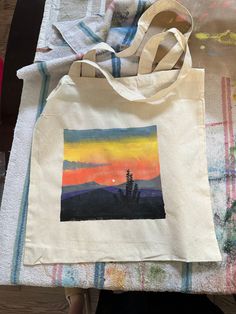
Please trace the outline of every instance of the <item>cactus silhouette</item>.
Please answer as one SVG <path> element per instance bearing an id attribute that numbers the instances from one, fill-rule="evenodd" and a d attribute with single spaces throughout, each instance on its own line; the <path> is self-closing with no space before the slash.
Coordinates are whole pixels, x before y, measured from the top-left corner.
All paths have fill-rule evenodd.
<path id="1" fill-rule="evenodd" d="M 134 182 L 133 177 L 133 175 L 129 169 L 128 169 L 126 173 L 126 187 L 124 192 L 122 189 L 119 189 L 119 195 L 120 199 L 118 200 L 121 201 L 122 203 L 129 204 L 138 203 L 140 198 L 140 190 L 139 192 L 138 184 Z"/>

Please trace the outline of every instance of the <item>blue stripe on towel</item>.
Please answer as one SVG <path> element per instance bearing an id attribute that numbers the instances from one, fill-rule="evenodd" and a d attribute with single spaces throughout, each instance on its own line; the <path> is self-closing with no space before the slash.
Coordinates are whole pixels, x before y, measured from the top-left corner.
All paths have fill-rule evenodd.
<path id="1" fill-rule="evenodd" d="M 120 58 L 116 57 L 114 53 L 111 54 L 112 62 L 112 75 L 115 77 L 120 77 L 120 75 L 121 63 Z"/>
<path id="2" fill-rule="evenodd" d="M 188 293 L 190 293 L 192 289 L 192 263 L 182 263 L 182 283 L 181 292 Z"/>
<path id="3" fill-rule="evenodd" d="M 98 262 L 96 263 L 95 264 L 94 284 L 94 287 L 99 289 L 103 289 L 104 285 L 104 279 L 105 267 L 105 263 L 103 262 Z"/>
<path id="4" fill-rule="evenodd" d="M 25 179 L 22 197 L 19 214 L 15 241 L 14 248 L 12 263 L 11 272 L 11 284 L 19 284 L 20 271 L 23 253 L 25 236 L 28 201 L 29 184 L 30 178 L 30 167 L 28 164 L 28 167 Z M 38 63 L 38 71 L 40 72 L 42 79 L 41 88 L 36 119 L 37 120 L 43 109 L 46 103 L 46 98 L 48 94 L 48 89 L 50 78 L 50 76 L 47 70 L 45 61 Z"/>
<path id="5" fill-rule="evenodd" d="M 19 276 L 21 264 L 21 261 L 23 249 L 25 230 L 25 226 L 27 210 L 28 200 L 29 178 L 29 167 L 28 165 L 23 191 L 19 214 L 18 223 L 15 241 L 14 248 L 11 271 L 11 284 L 19 284 Z"/>
<path id="6" fill-rule="evenodd" d="M 89 37 L 92 42 L 97 43 L 103 42 L 103 39 L 101 38 L 97 35 L 87 26 L 86 25 L 85 23 L 81 21 L 77 25 L 84 34 L 88 37 Z"/>
<path id="7" fill-rule="evenodd" d="M 38 65 L 38 69 L 42 77 L 42 84 L 41 88 L 39 105 L 36 120 L 42 112 L 46 103 L 46 99 L 48 95 L 48 91 L 50 78 L 50 75 L 47 69 L 46 64 L 45 62 L 40 62 Z"/>
<path id="8" fill-rule="evenodd" d="M 145 8 L 145 1 L 141 0 L 139 0 L 137 8 L 137 11 L 134 18 L 132 23 L 129 28 L 129 30 L 126 35 L 122 43 L 124 45 L 130 45 L 131 42 L 134 37 L 135 34 L 137 29 L 137 24 L 140 17 L 143 12 L 144 12 Z"/>

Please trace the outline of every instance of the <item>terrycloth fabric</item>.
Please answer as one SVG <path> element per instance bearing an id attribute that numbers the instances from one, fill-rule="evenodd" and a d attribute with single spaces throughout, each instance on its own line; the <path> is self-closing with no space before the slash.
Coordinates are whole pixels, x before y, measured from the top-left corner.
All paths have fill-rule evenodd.
<path id="1" fill-rule="evenodd" d="M 144 290 L 220 293 L 235 293 L 236 265 L 236 224 L 235 220 L 236 204 L 236 178 L 235 174 L 236 146 L 236 85 L 235 52 L 236 48 L 235 35 L 231 30 L 234 24 L 236 5 L 235 1 L 212 0 L 200 1 L 185 0 L 181 2 L 188 7 L 195 18 L 195 28 L 191 40 L 190 48 L 193 56 L 194 66 L 206 67 L 206 115 L 208 167 L 217 236 L 223 256 L 223 261 L 219 263 L 196 263 L 192 264 L 178 263 L 106 263 L 67 265 L 53 265 L 26 267 L 22 265 L 25 225 L 27 212 L 28 168 L 32 135 L 35 120 L 41 111 L 45 103 L 46 97 L 50 90 L 55 87 L 60 77 L 67 72 L 70 64 L 76 58 L 72 51 L 67 57 L 51 61 L 38 63 L 21 70 L 18 75 L 25 80 L 21 104 L 7 176 L 0 216 L 0 284 L 15 284 L 43 286 L 69 286 L 92 287 L 125 290 Z M 127 72 L 127 65 L 118 59 L 109 60 L 109 55 L 106 62 L 115 76 Z M 111 21 L 111 26 L 123 25 L 123 18 L 127 13 L 119 11 L 119 5 L 114 7 L 115 25 Z M 131 21 L 130 25 L 134 25 L 138 6 L 142 1 L 135 1 L 136 5 L 132 12 L 128 12 Z M 184 17 L 176 17 L 181 27 Z M 131 28 L 120 28 L 125 32 L 131 34 Z M 135 72 L 137 68 L 134 62 L 133 69 L 130 68 L 129 73 Z M 113 3 L 124 3 L 124 1 L 116 1 Z M 58 56 L 64 55 L 59 52 Z"/>
<path id="2" fill-rule="evenodd" d="M 74 53 L 72 49 L 64 39 L 63 36 L 69 37 L 75 33 L 67 34 L 61 34 L 55 25 L 59 24 L 66 28 L 70 27 L 73 22 L 77 23 L 81 20 L 87 19 L 91 21 L 90 17 L 93 16 L 97 22 L 98 19 L 102 20 L 102 16 L 103 18 L 105 13 L 106 0 L 82 0 L 84 1 L 72 0 L 69 1 L 65 0 L 46 0 L 45 4 L 44 15 L 42 23 L 39 37 L 38 42 L 38 48 L 35 57 L 35 61 L 42 61 L 51 60 L 56 58 L 68 56 Z M 81 42 L 80 37 L 76 37 L 74 42 L 78 43 Z M 95 23 L 95 27 L 99 27 L 99 23 Z M 87 41 L 87 37 L 85 40 Z"/>

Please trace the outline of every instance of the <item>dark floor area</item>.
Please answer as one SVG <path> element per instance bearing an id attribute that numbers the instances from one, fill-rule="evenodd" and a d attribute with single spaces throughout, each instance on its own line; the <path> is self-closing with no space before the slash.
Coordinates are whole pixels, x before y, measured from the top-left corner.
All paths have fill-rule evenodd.
<path id="1" fill-rule="evenodd" d="M 170 313 L 193 314 L 199 314 L 224 313 L 204 295 L 195 295 L 176 293 L 165 293 L 143 292 L 131 292 L 121 293 L 117 294 L 110 291 L 101 291 L 100 297 L 98 306 L 96 314 L 159 314 Z"/>

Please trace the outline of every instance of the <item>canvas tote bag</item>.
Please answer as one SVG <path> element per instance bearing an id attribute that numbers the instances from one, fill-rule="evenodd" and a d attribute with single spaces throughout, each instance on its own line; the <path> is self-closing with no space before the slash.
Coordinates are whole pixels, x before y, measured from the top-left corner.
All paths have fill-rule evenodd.
<path id="1" fill-rule="evenodd" d="M 24 261 L 27 266 L 42 263 L 70 263 L 108 261 L 147 261 L 174 260 L 190 262 L 205 261 L 220 261 L 221 257 L 215 235 L 207 170 L 205 147 L 204 106 L 204 70 L 191 68 L 191 57 L 187 42 L 191 29 L 184 35 L 174 28 L 152 36 L 143 44 L 146 33 L 154 17 L 159 13 L 166 10 L 173 10 L 185 15 L 190 13 L 183 7 L 174 1 L 157 1 L 140 17 L 137 33 L 131 47 L 115 55 L 122 57 L 134 55 L 138 49 L 141 54 L 137 76 L 115 78 L 93 61 L 95 55 L 92 50 L 85 56 L 91 60 L 76 61 L 72 65 L 68 75 L 64 76 L 56 88 L 49 96 L 44 110 L 36 124 L 33 137 L 31 165 L 29 199 Z M 163 40 L 170 35 L 177 41 L 155 68 L 153 64 L 158 48 Z M 172 69 L 183 52 L 183 63 L 180 69 Z M 116 52 L 104 43 L 94 48 Z M 103 74 L 103 78 L 95 77 L 95 71 Z"/>

